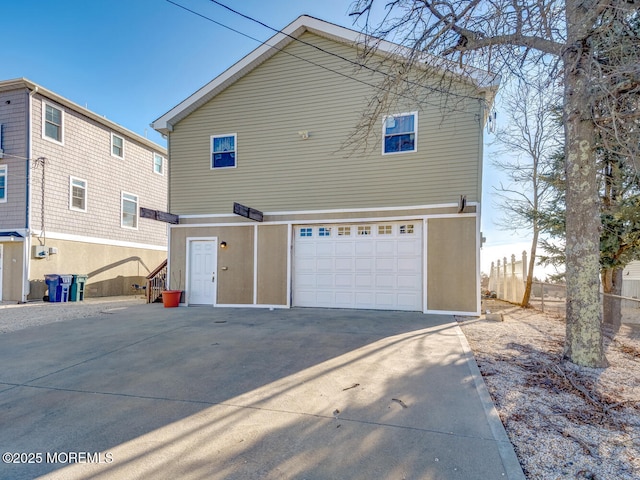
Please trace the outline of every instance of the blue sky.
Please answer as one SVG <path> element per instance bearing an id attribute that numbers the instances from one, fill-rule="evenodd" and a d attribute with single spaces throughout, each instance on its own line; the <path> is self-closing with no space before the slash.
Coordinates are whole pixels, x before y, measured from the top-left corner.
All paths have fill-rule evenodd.
<path id="1" fill-rule="evenodd" d="M 154 120 L 257 47 L 258 43 L 228 30 L 163 0 L 2 0 L 0 10 L 2 21 L 3 52 L 0 73 L 2 79 L 25 77 L 138 133 L 160 143 L 163 139 L 148 126 Z M 273 27 L 282 28 L 302 14 L 308 14 L 346 26 L 351 25 L 347 12 L 350 0 L 297 1 L 293 0 L 226 0 L 229 5 L 256 18 Z M 274 32 L 231 13 L 207 0 L 173 0 L 184 6 L 260 40 L 270 39 Z"/>
<path id="2" fill-rule="evenodd" d="M 25 77 L 137 133 L 163 145 L 165 141 L 148 125 L 153 121 L 257 47 L 259 43 L 226 29 L 163 0 L 0 0 L 1 33 L 3 39 L 0 79 Z M 226 4 L 275 28 L 283 28 L 300 15 L 307 14 L 347 27 L 354 28 L 349 15 L 351 0 L 223 0 Z M 171 0 L 179 4 L 262 41 L 271 37 L 274 32 L 238 16 L 207 0 Z M 483 231 L 488 240 L 487 247 L 518 242 L 518 238 L 494 228 L 492 219 L 498 215 L 492 206 L 491 190 L 500 173 L 490 169 L 489 161 L 485 158 Z M 496 249 L 500 256 L 521 253 L 523 245 Z M 483 257 L 494 259 L 495 254 L 484 248 Z"/>

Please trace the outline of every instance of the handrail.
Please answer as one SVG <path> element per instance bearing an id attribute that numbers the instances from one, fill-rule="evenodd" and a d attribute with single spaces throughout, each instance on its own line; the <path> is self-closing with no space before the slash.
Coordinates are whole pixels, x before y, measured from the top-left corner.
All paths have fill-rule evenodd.
<path id="1" fill-rule="evenodd" d="M 147 303 L 152 303 L 158 301 L 162 296 L 162 291 L 166 289 L 167 266 L 167 258 L 163 262 L 146 277 L 147 281 L 146 295 Z"/>

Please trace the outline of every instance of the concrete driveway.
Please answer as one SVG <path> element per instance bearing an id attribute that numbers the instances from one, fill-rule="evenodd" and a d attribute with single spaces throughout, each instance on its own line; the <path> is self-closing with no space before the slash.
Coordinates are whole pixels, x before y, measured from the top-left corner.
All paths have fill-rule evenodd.
<path id="1" fill-rule="evenodd" d="M 524 477 L 461 332 L 452 317 L 395 312 L 307 309 L 280 310 L 189 308 L 164 309 L 160 304 L 133 306 L 96 317 L 55 323 L 0 335 L 0 451 L 3 455 L 0 478 L 29 479 L 42 475 L 54 479 L 119 478 L 244 479 L 520 479 Z"/>

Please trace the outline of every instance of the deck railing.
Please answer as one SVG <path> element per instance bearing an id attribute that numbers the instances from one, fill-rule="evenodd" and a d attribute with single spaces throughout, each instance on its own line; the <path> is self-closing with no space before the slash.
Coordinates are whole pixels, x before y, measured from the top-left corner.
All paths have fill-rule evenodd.
<path id="1" fill-rule="evenodd" d="M 162 291 L 166 289 L 167 266 L 167 260 L 165 259 L 161 264 L 146 277 L 147 281 L 146 295 L 147 303 L 152 303 L 162 299 Z"/>

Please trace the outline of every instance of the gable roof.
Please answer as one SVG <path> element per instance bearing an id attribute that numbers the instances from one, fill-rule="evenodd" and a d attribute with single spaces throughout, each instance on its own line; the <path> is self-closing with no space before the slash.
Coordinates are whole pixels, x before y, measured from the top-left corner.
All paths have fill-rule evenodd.
<path id="1" fill-rule="evenodd" d="M 0 81 L 0 91 L 6 91 L 25 88 L 45 97 L 57 103 L 81 114 L 103 125 L 113 131 L 128 137 L 160 153 L 166 155 L 167 151 L 166 148 L 110 120 L 105 117 L 85 108 L 66 98 L 26 78 L 18 78 L 8 80 Z"/>
<path id="2" fill-rule="evenodd" d="M 153 122 L 151 126 L 158 131 L 165 134 L 171 131 L 174 125 L 251 71 L 280 51 L 289 44 L 295 41 L 307 32 L 348 45 L 365 44 L 366 40 L 371 38 L 357 31 L 343 27 L 306 15 L 302 15 L 256 49 Z M 498 75 L 488 75 L 482 72 L 478 72 L 474 79 L 467 74 L 468 78 L 476 83 L 479 88 L 494 91 L 498 87 L 499 79 Z M 398 54 L 399 45 L 383 40 L 375 39 L 377 52 L 392 54 Z"/>

